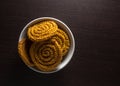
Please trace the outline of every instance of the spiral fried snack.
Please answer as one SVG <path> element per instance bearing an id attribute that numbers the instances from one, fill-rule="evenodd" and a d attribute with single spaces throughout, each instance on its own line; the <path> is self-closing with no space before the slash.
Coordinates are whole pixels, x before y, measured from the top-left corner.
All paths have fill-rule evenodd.
<path id="1" fill-rule="evenodd" d="M 67 53 L 70 46 L 70 41 L 68 35 L 63 31 L 64 30 L 58 29 L 56 33 L 52 38 L 53 39 L 55 39 L 58 43 L 60 46 L 61 47 L 63 56 L 67 54 L 65 53 Z"/>
<path id="2" fill-rule="evenodd" d="M 27 33 L 29 39 L 35 42 L 37 42 L 49 39 L 50 37 L 54 35 L 54 34 L 57 30 L 58 28 L 57 24 L 53 21 L 47 20 L 49 21 L 44 21 L 34 25 L 33 26 L 28 28 L 28 32 Z"/>
<path id="3" fill-rule="evenodd" d="M 25 38 L 21 40 L 18 44 L 18 52 L 20 55 L 22 59 L 25 63 L 26 64 L 30 66 L 34 66 L 34 63 L 33 65 L 32 61 L 27 52 L 26 43 L 27 45 L 27 38 L 26 40 Z"/>
<path id="4" fill-rule="evenodd" d="M 56 41 L 52 40 L 53 41 L 49 40 L 48 41 L 38 42 L 34 42 L 31 46 L 30 51 L 30 55 L 32 59 L 32 61 L 33 61 L 35 65 L 38 69 L 47 72 L 45 71 L 50 71 L 55 70 L 59 63 L 61 62 L 62 58 L 62 52 L 60 46 Z"/>

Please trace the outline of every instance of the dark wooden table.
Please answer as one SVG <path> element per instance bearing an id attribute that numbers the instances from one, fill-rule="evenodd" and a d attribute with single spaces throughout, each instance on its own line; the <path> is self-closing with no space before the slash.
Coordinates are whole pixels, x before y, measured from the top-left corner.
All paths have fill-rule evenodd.
<path id="1" fill-rule="evenodd" d="M 120 1 L 118 0 L 1 0 L 0 3 L 0 20 L 1 22 L 0 27 L 1 25 L 0 32 L 0 86 L 38 86 L 36 85 L 43 86 L 120 86 L 120 30 Z M 36 18 L 41 17 L 45 17 L 43 16 L 48 16 L 57 18 L 61 20 L 67 24 L 70 28 L 74 35 L 76 44 L 76 47 L 74 55 L 72 59 L 68 65 L 65 68 L 58 72 L 53 74 L 47 75 L 37 73 L 29 69 L 22 61 L 19 56 L 17 52 L 17 44 L 20 32 L 27 23 Z"/>

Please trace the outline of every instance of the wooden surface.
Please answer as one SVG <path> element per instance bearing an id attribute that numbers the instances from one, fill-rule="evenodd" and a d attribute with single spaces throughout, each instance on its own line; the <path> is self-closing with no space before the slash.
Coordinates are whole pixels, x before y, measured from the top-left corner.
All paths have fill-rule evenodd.
<path id="1" fill-rule="evenodd" d="M 120 30 L 120 1 L 118 0 L 1 0 L 0 5 L 0 20 L 1 22 L 0 27 L 1 25 L 0 32 L 0 86 L 38 86 L 36 85 L 45 86 L 120 86 Z M 17 42 L 21 31 L 26 24 L 32 20 L 39 17 L 43 17 L 45 16 L 49 16 L 57 18 L 61 20 L 67 24 L 70 28 L 74 35 L 76 44 L 76 47 L 74 55 L 71 61 L 65 68 L 58 72 L 53 74 L 47 75 L 37 73 L 29 69 L 22 61 L 19 56 L 17 52 Z"/>

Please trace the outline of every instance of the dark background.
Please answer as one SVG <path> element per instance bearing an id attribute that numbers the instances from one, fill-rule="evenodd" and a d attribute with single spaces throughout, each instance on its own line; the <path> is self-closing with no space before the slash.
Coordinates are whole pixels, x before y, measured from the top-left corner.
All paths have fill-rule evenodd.
<path id="1" fill-rule="evenodd" d="M 1 0 L 0 3 L 0 86 L 37 86 L 35 85 L 44 86 L 120 86 L 120 0 Z M 41 17 L 45 17 L 43 16 L 48 16 L 57 18 L 61 20 L 67 24 L 70 28 L 73 33 L 75 38 L 76 46 L 75 52 L 72 59 L 68 65 L 65 68 L 58 72 L 53 74 L 47 75 L 37 73 L 29 69 L 22 61 L 19 56 L 17 52 L 17 44 L 20 32 L 27 23 L 36 18 Z"/>

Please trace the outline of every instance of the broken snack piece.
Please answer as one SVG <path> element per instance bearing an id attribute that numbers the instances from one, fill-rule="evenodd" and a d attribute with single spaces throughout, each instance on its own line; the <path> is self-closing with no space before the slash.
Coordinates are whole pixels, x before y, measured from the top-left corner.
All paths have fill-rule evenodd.
<path id="1" fill-rule="evenodd" d="M 55 32 L 57 33 L 51 38 L 54 39 L 58 42 L 58 43 L 60 46 L 62 50 L 62 54 L 63 56 L 66 55 L 66 54 L 68 50 L 70 45 L 70 41 L 68 36 L 63 30 L 59 29 Z"/>
<path id="2" fill-rule="evenodd" d="M 20 41 L 19 40 L 18 47 L 18 52 L 25 64 L 29 66 L 34 66 L 34 65 L 27 51 L 28 51 L 29 43 L 28 45 L 29 41 L 29 40 L 25 38 L 23 39 Z"/>

